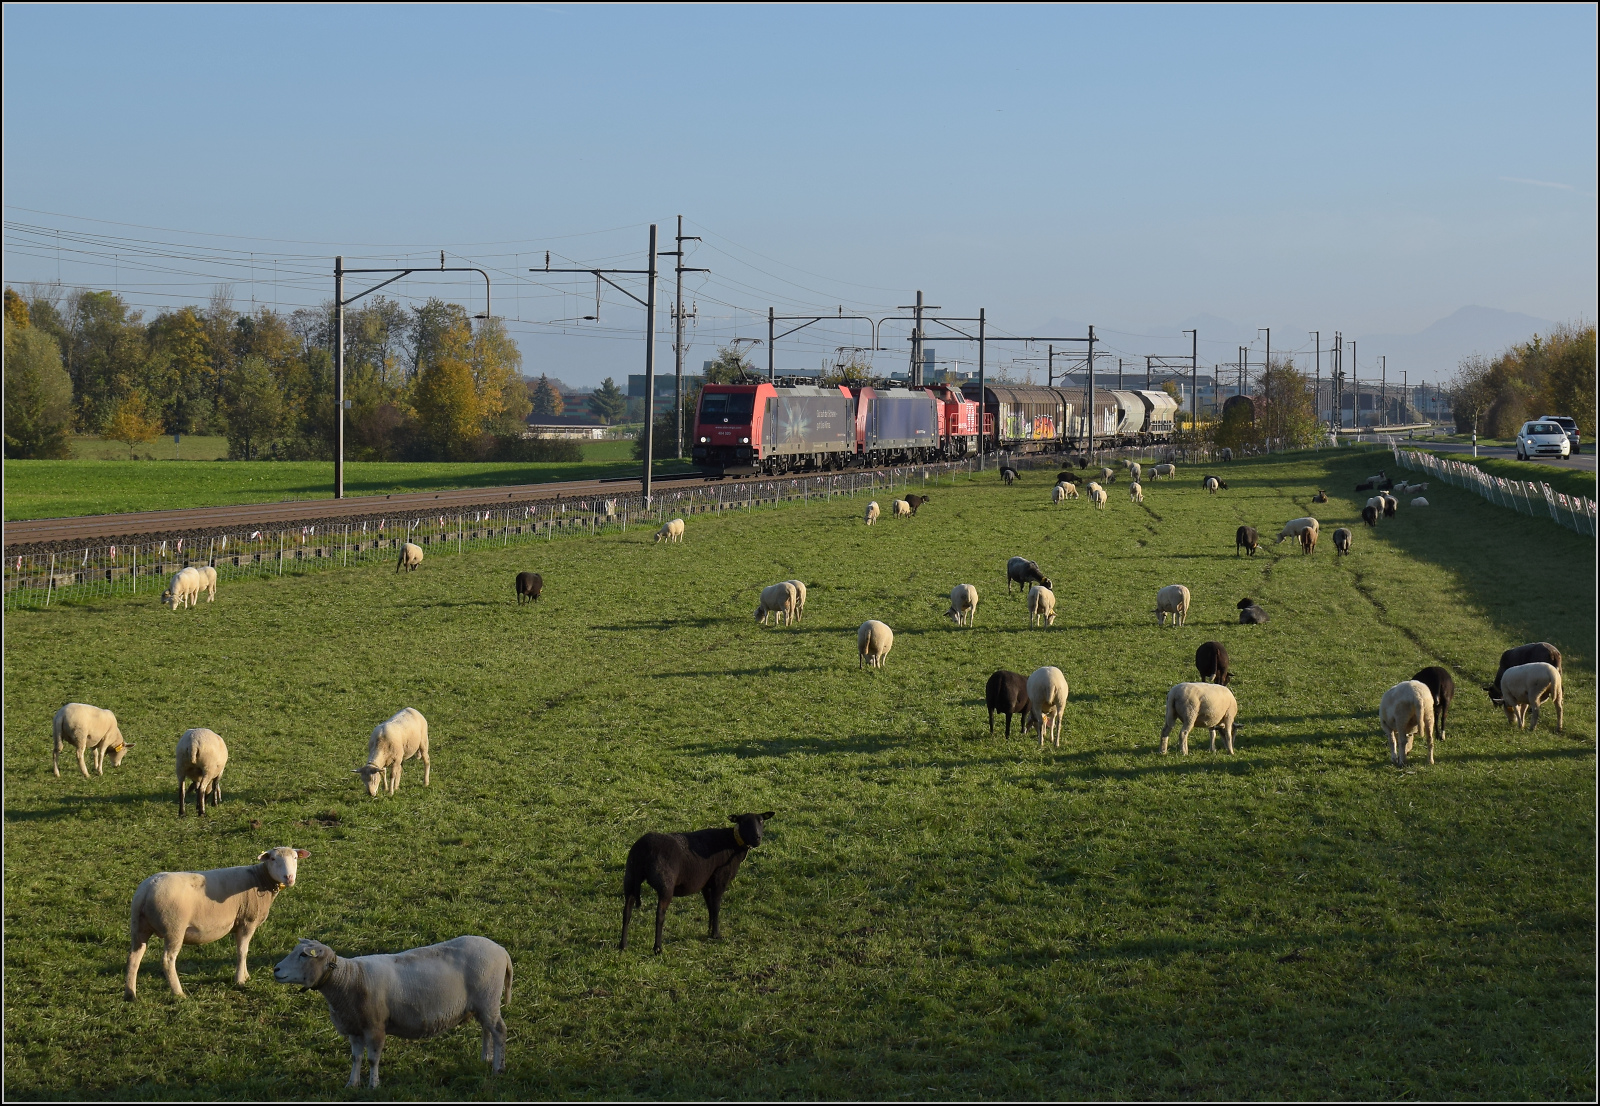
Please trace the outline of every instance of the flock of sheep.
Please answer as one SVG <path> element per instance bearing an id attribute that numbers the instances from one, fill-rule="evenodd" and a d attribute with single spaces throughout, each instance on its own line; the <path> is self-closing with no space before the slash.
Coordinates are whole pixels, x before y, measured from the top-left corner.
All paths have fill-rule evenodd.
<path id="1" fill-rule="evenodd" d="M 405 952 L 343 958 L 318 941 L 303 939 L 275 968 L 274 979 L 322 992 L 337 1031 L 349 1041 L 352 1060 L 349 1087 L 359 1086 L 363 1059 L 370 1061 L 370 1086 L 377 1087 L 384 1037 L 432 1038 L 475 1017 L 483 1035 L 483 1059 L 504 1070 L 505 1026 L 500 1007 L 511 998 L 513 971 L 507 950 L 489 939 L 471 935 Z M 246 982 L 248 945 L 281 891 L 294 885 L 305 850 L 283 846 L 262 852 L 253 864 L 199 872 L 162 872 L 144 879 L 133 895 L 125 995 L 135 999 L 138 970 L 150 936 L 163 938 L 162 968 L 173 995 L 184 996 L 175 963 L 184 944 L 206 944 L 232 933 L 237 945 L 236 983 Z M 685 833 L 643 835 L 630 850 L 624 877 L 623 949 L 642 883 L 658 892 L 654 951 L 661 952 L 664 920 L 673 895 L 704 894 L 712 937 L 720 936 L 720 902 L 749 849 L 760 845 L 768 813 L 729 815 L 732 825 Z M 1213 753 L 1220 730 L 1228 753 L 1234 753 L 1238 714 L 1226 647 L 1208 640 L 1195 653 L 1199 681 L 1177 683 L 1167 692 L 1160 750 L 1165 755 L 1175 727 L 1183 756 L 1195 728 L 1208 732 Z M 1430 765 L 1456 688 L 1445 668 L 1428 667 L 1383 693 L 1378 712 L 1393 763 L 1402 768 L 1417 736 L 1427 739 Z M 1536 728 L 1545 701 L 1556 705 L 1558 729 L 1564 728 L 1561 654 L 1543 641 L 1505 651 L 1488 694 L 1515 727 Z M 1001 669 L 989 676 L 984 693 L 992 737 L 996 713 L 1003 714 L 1008 739 L 1013 715 L 1059 747 L 1070 687 L 1060 668 L 1044 665 L 1027 676 Z M 408 706 L 371 730 L 364 765 L 356 770 L 370 796 L 396 794 L 406 760 L 421 759 L 426 787 L 431 779 L 427 719 Z M 86 779 L 91 751 L 100 775 L 107 755 L 117 767 L 130 747 L 110 710 L 69 702 L 53 718 L 55 776 L 63 748 L 72 747 Z M 191 786 L 201 812 L 221 802 L 228 747 L 216 732 L 199 726 L 180 735 L 176 755 L 179 816 L 185 815 Z M 1024 595 L 1030 628 L 1054 626 L 1057 604 L 1051 581 L 1034 561 L 1016 555 L 1005 566 L 1008 595 L 1016 583 Z M 793 578 L 761 589 L 755 621 L 788 625 L 802 619 L 807 585 Z M 215 568 L 185 568 L 174 575 L 161 601 L 174 611 L 216 596 Z M 894 644 L 893 629 L 873 618 L 857 629 L 858 667 L 882 668 Z M 1188 587 L 1175 583 L 1158 589 L 1154 611 L 1160 626 L 1184 627 L 1192 604 Z M 1382 472 L 1356 488 L 1380 492 L 1362 511 L 1369 525 L 1396 512 L 1398 495 L 1427 485 L 1394 488 Z M 960 627 L 972 628 L 980 596 L 975 584 L 954 586 L 945 615 Z M 1306 555 L 1315 551 L 1320 526 L 1313 516 L 1287 522 L 1276 541 L 1296 540 Z M 1106 467 L 1086 488 L 1090 503 L 1102 510 L 1117 473 Z M 542 575 L 523 571 L 515 579 L 517 602 L 537 601 L 543 589 Z M 1050 497 L 1056 506 L 1080 496 L 1071 472 L 1061 472 Z M 910 494 L 891 503 L 894 517 L 914 517 L 929 497 Z M 1260 539 L 1254 527 L 1240 526 L 1234 551 L 1255 556 Z M 1264 624 L 1268 615 L 1248 597 L 1238 603 L 1241 624 Z M 415 570 L 424 558 L 420 546 L 404 543 L 395 570 Z M 676 517 L 656 531 L 656 542 L 682 542 L 686 525 Z M 1128 462 L 1130 500 L 1142 504 L 1141 465 Z M 1350 553 L 1351 531 L 1340 527 L 1332 535 L 1339 554 Z M 1175 464 L 1152 465 L 1149 478 L 1176 477 Z M 1210 495 L 1226 489 L 1226 483 L 1208 475 L 1201 484 Z M 881 517 L 878 502 L 866 506 L 867 527 Z M 1010 486 L 1020 475 L 1007 466 L 1001 476 Z"/>

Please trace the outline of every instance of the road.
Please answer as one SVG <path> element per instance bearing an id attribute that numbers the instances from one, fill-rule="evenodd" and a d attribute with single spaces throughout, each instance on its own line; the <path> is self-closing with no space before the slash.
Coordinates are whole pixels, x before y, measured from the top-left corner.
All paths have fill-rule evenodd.
<path id="1" fill-rule="evenodd" d="M 1589 451 L 1564 460 L 1559 458 L 1538 458 L 1537 464 L 1593 472 L 1597 471 L 1597 455 Z M 1454 443 L 1432 443 L 1425 440 L 1420 440 L 1410 443 L 1433 451 L 1472 454 L 1473 448 L 1470 444 Z M 1507 447 L 1489 447 L 1479 445 L 1478 456 L 1509 460 L 1515 460 L 1515 449 Z"/>

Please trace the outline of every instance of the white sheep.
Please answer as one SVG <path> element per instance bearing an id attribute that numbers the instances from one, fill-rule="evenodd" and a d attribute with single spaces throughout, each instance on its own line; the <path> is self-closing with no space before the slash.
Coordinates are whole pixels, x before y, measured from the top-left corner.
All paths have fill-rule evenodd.
<path id="1" fill-rule="evenodd" d="M 893 645 L 893 632 L 886 624 L 877 620 L 869 620 L 861 625 L 858 630 L 858 650 L 860 661 L 858 668 L 869 665 L 880 668 Z"/>
<path id="2" fill-rule="evenodd" d="M 196 566 L 202 577 L 202 587 L 207 593 L 207 602 L 214 602 L 218 577 L 215 567 L 208 565 Z"/>
<path id="3" fill-rule="evenodd" d="M 1434 703 L 1432 694 L 1427 685 L 1414 679 L 1396 684 L 1385 692 L 1380 703 L 1380 722 L 1389 744 L 1392 764 L 1404 768 L 1406 755 L 1412 751 L 1415 734 L 1420 733 L 1427 738 L 1429 763 L 1434 764 Z"/>
<path id="4" fill-rule="evenodd" d="M 975 586 L 968 584 L 958 584 L 950 594 L 950 606 L 945 615 L 950 618 L 959 626 L 964 624 L 970 628 L 973 624 L 973 620 L 979 600 L 978 591 Z"/>
<path id="5" fill-rule="evenodd" d="M 1132 502 L 1142 504 L 1144 500 L 1142 485 L 1136 480 L 1129 485 L 1129 495 Z"/>
<path id="6" fill-rule="evenodd" d="M 792 583 L 782 582 L 764 588 L 760 593 L 759 602 L 755 612 L 755 621 L 766 626 L 769 615 L 775 616 L 775 623 L 781 625 L 792 622 L 798 601 L 798 593 Z"/>
<path id="7" fill-rule="evenodd" d="M 880 516 L 880 509 L 879 505 L 875 500 L 867 504 L 865 511 L 865 524 L 870 527 Z"/>
<path id="8" fill-rule="evenodd" d="M 1115 479 L 1115 471 L 1111 468 L 1103 466 L 1100 470 L 1100 479 L 1106 483 L 1114 483 Z"/>
<path id="9" fill-rule="evenodd" d="M 1041 625 L 1047 624 L 1053 626 L 1056 615 L 1055 609 L 1056 597 L 1051 589 L 1040 585 L 1030 585 L 1027 596 L 1030 629 L 1037 623 Z"/>
<path id="10" fill-rule="evenodd" d="M 95 755 L 96 774 L 102 775 L 105 756 L 109 753 L 114 767 L 119 767 L 132 744 L 124 740 L 115 716 L 111 711 L 81 703 L 67 703 L 53 715 L 52 727 L 54 743 L 52 762 L 54 776 L 60 777 L 59 758 L 64 745 L 70 744 L 75 749 L 80 768 L 85 778 L 90 778 L 84 756 L 91 748 Z"/>
<path id="11" fill-rule="evenodd" d="M 1286 523 L 1277 538 L 1275 544 L 1280 544 L 1284 541 L 1291 538 L 1299 540 L 1304 532 L 1309 532 L 1314 535 L 1312 544 L 1315 545 L 1315 536 L 1319 534 L 1320 524 L 1317 519 L 1310 517 L 1302 517 Z"/>
<path id="12" fill-rule="evenodd" d="M 1024 729 L 1029 723 L 1039 731 L 1042 750 L 1047 735 L 1053 736 L 1055 747 L 1060 747 L 1060 728 L 1069 694 L 1068 683 L 1059 668 L 1047 666 L 1036 669 L 1029 677 L 1026 685 L 1029 699 Z"/>
<path id="13" fill-rule="evenodd" d="M 1208 476 L 1204 478 L 1203 487 L 1209 494 L 1214 495 L 1218 490 L 1220 485 L 1218 479 L 1212 476 Z"/>
<path id="14" fill-rule="evenodd" d="M 402 546 L 397 561 L 396 573 L 404 569 L 412 572 L 421 564 L 424 556 L 422 548 L 414 543 L 406 542 Z"/>
<path id="15" fill-rule="evenodd" d="M 1153 612 L 1158 615 L 1158 624 L 1164 628 L 1168 614 L 1173 616 L 1175 626 L 1184 626 L 1191 601 L 1189 589 L 1183 585 L 1176 584 L 1163 587 L 1158 591 L 1157 606 Z"/>
<path id="16" fill-rule="evenodd" d="M 191 782 L 195 785 L 200 814 L 205 814 L 208 796 L 214 804 L 220 805 L 222 798 L 221 778 L 228 762 L 228 750 L 222 738 L 211 729 L 201 727 L 188 729 L 180 737 L 176 752 L 176 769 L 179 786 L 179 816 L 186 815 L 186 792 Z"/>
<path id="17" fill-rule="evenodd" d="M 1056 487 L 1062 494 L 1062 498 L 1075 500 L 1080 498 L 1077 485 L 1070 481 L 1061 481 Z"/>
<path id="18" fill-rule="evenodd" d="M 204 587 L 204 577 L 197 568 L 187 567 L 179 571 L 172 576 L 168 587 L 161 597 L 160 602 L 164 605 L 169 605 L 174 612 L 181 607 L 192 607 L 198 603 L 200 594 Z"/>
<path id="19" fill-rule="evenodd" d="M 1137 482 L 1141 480 L 1142 476 L 1142 468 L 1140 463 L 1136 461 L 1131 460 L 1127 461 L 1129 477 L 1132 481 Z"/>
<path id="20" fill-rule="evenodd" d="M 125 980 L 125 998 L 135 1000 L 138 969 L 150 937 L 159 936 L 164 942 L 162 966 L 173 995 L 185 997 L 175 966 L 183 944 L 205 945 L 233 933 L 237 946 L 236 984 L 242 985 L 249 979 L 247 956 L 251 938 L 268 915 L 278 893 L 296 882 L 298 861 L 311 855 L 304 849 L 279 847 L 260 853 L 255 864 L 196 872 L 162 872 L 142 880 L 133 897 L 130 922 L 130 947 Z"/>
<path id="21" fill-rule="evenodd" d="M 319 991 L 327 1002 L 334 1029 L 348 1040 L 352 1061 L 347 1088 L 359 1087 L 363 1057 L 370 1062 L 369 1087 L 378 1088 L 380 1064 L 386 1036 L 414 1039 L 437 1037 L 475 1017 L 482 1033 L 482 1059 L 491 1062 L 494 1073 L 505 1071 L 506 1026 L 501 1010 L 513 993 L 513 965 L 505 948 L 484 937 L 471 935 L 398 953 L 339 958 L 331 947 L 305 938 L 274 968 L 274 980 Z"/>
<path id="22" fill-rule="evenodd" d="M 1054 486 L 1051 493 L 1052 503 L 1058 506 L 1068 498 L 1067 489 L 1069 485 L 1061 483 Z"/>
<path id="23" fill-rule="evenodd" d="M 675 542 L 681 542 L 685 529 L 684 519 L 676 518 L 664 524 L 655 534 L 655 541 L 659 543 L 664 541 Z"/>
<path id="24" fill-rule="evenodd" d="M 1216 730 L 1223 729 L 1227 752 L 1231 755 L 1235 750 L 1235 735 L 1238 707 L 1234 694 L 1226 685 L 1203 682 L 1187 682 L 1174 685 L 1167 694 L 1165 724 L 1161 734 L 1160 754 L 1167 755 L 1170 734 L 1175 724 L 1181 723 L 1180 740 L 1180 754 L 1187 756 L 1190 732 L 1198 726 L 1210 733 L 1210 751 L 1216 752 Z"/>
<path id="25" fill-rule="evenodd" d="M 604 517 L 608 520 L 614 520 L 616 517 L 616 509 L 618 501 L 615 498 L 603 500 L 602 506 Z"/>
<path id="26" fill-rule="evenodd" d="M 1104 509 L 1108 498 L 1105 489 L 1097 482 L 1092 481 L 1086 486 L 1090 501 L 1099 509 Z"/>
<path id="27" fill-rule="evenodd" d="M 892 511 L 895 518 L 910 518 L 912 514 L 910 503 L 903 499 L 897 499 L 892 502 Z"/>
<path id="28" fill-rule="evenodd" d="M 1536 729 L 1540 718 L 1540 703 L 1553 699 L 1558 713 L 1558 732 L 1564 732 L 1564 709 L 1563 682 L 1561 670 L 1546 662 L 1535 662 L 1506 669 L 1500 680 L 1502 695 L 1501 704 L 1511 725 L 1530 730 Z"/>
<path id="29" fill-rule="evenodd" d="M 407 706 L 373 729 L 370 736 L 366 765 L 352 772 L 363 779 L 369 796 L 377 796 L 380 785 L 386 786 L 386 794 L 392 796 L 400 784 L 403 761 L 420 757 L 424 765 L 424 785 L 429 786 L 431 778 L 431 763 L 429 753 L 428 724 L 423 714 Z"/>
<path id="30" fill-rule="evenodd" d="M 807 588 L 804 582 L 797 579 L 792 579 L 784 582 L 791 584 L 796 589 L 797 599 L 793 619 L 797 622 L 801 620 L 807 599 Z"/>
<path id="31" fill-rule="evenodd" d="M 1152 482 L 1162 477 L 1176 478 L 1176 468 L 1175 464 L 1167 463 L 1154 465 L 1151 470 Z"/>
<path id="32" fill-rule="evenodd" d="M 1414 508 L 1424 508 L 1429 506 L 1429 501 L 1424 497 L 1418 496 L 1410 499 L 1410 506 Z"/>

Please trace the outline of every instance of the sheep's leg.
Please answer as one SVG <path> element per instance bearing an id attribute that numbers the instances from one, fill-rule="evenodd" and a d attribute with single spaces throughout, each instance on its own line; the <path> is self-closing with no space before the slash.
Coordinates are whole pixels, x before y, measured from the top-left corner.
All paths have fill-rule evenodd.
<path id="1" fill-rule="evenodd" d="M 178 998 L 185 997 L 176 966 L 177 960 L 182 947 L 187 925 L 175 925 L 164 936 L 164 946 L 162 958 L 163 970 L 172 992 Z"/>
<path id="2" fill-rule="evenodd" d="M 1559 689 L 1554 699 L 1556 705 L 1558 720 L 1558 733 L 1564 733 L 1564 698 Z"/>
<path id="3" fill-rule="evenodd" d="M 637 887 L 630 891 L 625 888 L 624 899 L 622 932 L 619 944 L 619 951 L 625 951 L 627 946 L 627 935 L 634 909 L 640 904 L 640 898 Z"/>
<path id="4" fill-rule="evenodd" d="M 360 1038 L 352 1034 L 348 1039 L 350 1044 L 351 1052 L 351 1070 L 349 1078 L 346 1084 L 347 1088 L 359 1088 L 364 1046 Z"/>
<path id="5" fill-rule="evenodd" d="M 703 893 L 708 911 L 709 934 L 712 939 L 720 939 L 720 911 L 723 889 L 708 884 Z"/>
<path id="6" fill-rule="evenodd" d="M 105 753 L 105 747 L 102 745 L 95 748 L 95 758 L 96 774 L 103 776 L 103 765 Z"/>
<path id="7" fill-rule="evenodd" d="M 1208 731 L 1210 739 L 1209 751 L 1214 754 L 1216 751 L 1216 738 L 1217 736 L 1215 728 L 1212 728 Z"/>
<path id="8" fill-rule="evenodd" d="M 76 752 L 80 769 L 85 779 L 89 779 L 89 772 L 86 765 L 85 758 L 85 746 L 78 746 Z"/>
<path id="9" fill-rule="evenodd" d="M 656 916 L 654 952 L 658 954 L 663 951 L 663 940 L 664 924 L 671 901 L 671 891 L 663 888 L 659 893 Z"/>
<path id="10" fill-rule="evenodd" d="M 1195 724 L 1193 720 L 1185 720 L 1180 733 L 1180 755 L 1187 756 L 1189 752 L 1189 740 L 1190 734 Z"/>
<path id="11" fill-rule="evenodd" d="M 188 786 L 188 782 L 186 778 L 180 778 L 179 783 L 179 812 L 181 817 L 186 816 L 186 794 Z"/>
<path id="12" fill-rule="evenodd" d="M 1536 731 L 1540 717 L 1540 706 L 1537 698 L 1527 707 L 1525 717 L 1525 727 L 1529 732 Z"/>
<path id="13" fill-rule="evenodd" d="M 136 1000 L 137 975 L 152 932 L 142 918 L 135 925 L 132 932 L 130 944 L 130 951 L 127 963 L 125 983 L 125 998 L 129 1001 Z"/>
<path id="14" fill-rule="evenodd" d="M 396 792 L 399 786 L 403 768 L 403 758 L 397 760 L 392 767 L 389 785 L 389 794 L 392 795 Z"/>
<path id="15" fill-rule="evenodd" d="M 247 927 L 241 926 L 235 930 L 235 936 L 237 948 L 236 984 L 242 985 L 248 981 L 250 977 L 247 965 L 249 947 L 256 927 L 252 925 Z"/>
<path id="16" fill-rule="evenodd" d="M 385 1038 L 385 1032 L 383 1026 L 378 1026 L 369 1032 L 367 1039 L 366 1050 L 370 1062 L 369 1077 L 369 1088 L 377 1088 L 379 1084 L 379 1069 Z"/>
<path id="17" fill-rule="evenodd" d="M 1234 734 L 1234 723 L 1231 721 L 1225 726 L 1226 746 L 1227 751 L 1230 756 L 1235 753 Z"/>
<path id="18" fill-rule="evenodd" d="M 420 749 L 420 756 L 424 765 L 424 783 L 425 787 L 430 785 L 431 775 L 431 763 L 426 745 Z"/>
<path id="19" fill-rule="evenodd" d="M 196 789 L 198 807 L 200 816 L 204 816 L 206 812 L 206 804 L 208 789 L 206 780 L 202 777 L 196 784 Z"/>
<path id="20" fill-rule="evenodd" d="M 1160 753 L 1165 756 L 1168 752 L 1169 736 L 1175 722 L 1175 717 L 1170 711 L 1161 735 Z"/>

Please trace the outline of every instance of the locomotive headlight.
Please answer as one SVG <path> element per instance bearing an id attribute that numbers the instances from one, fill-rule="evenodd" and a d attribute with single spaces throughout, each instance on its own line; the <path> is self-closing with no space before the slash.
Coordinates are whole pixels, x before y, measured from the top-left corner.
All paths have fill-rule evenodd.
<path id="1" fill-rule="evenodd" d="M 701 436 L 698 441 L 702 444 L 708 444 L 709 438 L 705 436 Z"/>
<path id="2" fill-rule="evenodd" d="M 740 440 L 742 444 L 750 444 L 750 437 L 742 437 Z"/>

